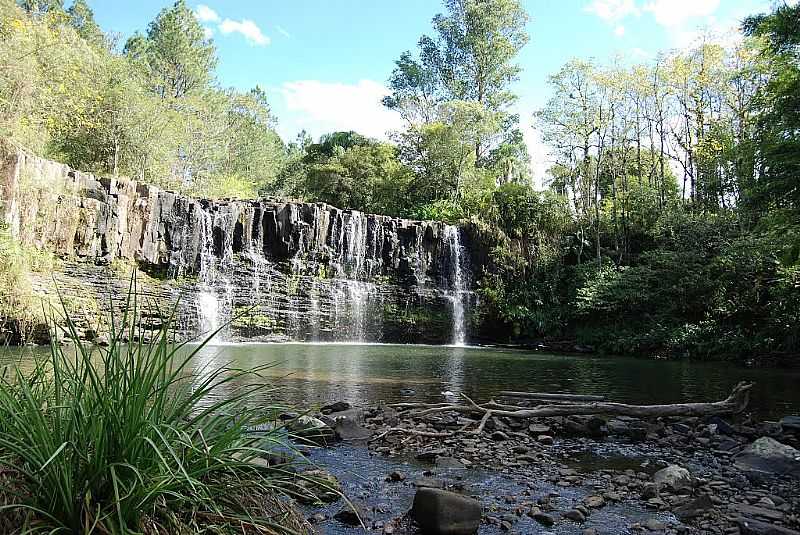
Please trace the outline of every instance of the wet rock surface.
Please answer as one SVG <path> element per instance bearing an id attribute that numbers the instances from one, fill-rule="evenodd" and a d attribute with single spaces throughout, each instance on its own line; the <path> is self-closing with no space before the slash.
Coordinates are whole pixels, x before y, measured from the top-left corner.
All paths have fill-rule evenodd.
<path id="1" fill-rule="evenodd" d="M 585 535 L 628 533 L 715 534 L 758 533 L 792 535 L 800 528 L 800 481 L 787 475 L 743 472 L 735 463 L 741 452 L 750 451 L 754 442 L 798 444 L 798 436 L 777 426 L 740 419 L 704 418 L 660 418 L 654 421 L 629 419 L 618 435 L 606 426 L 585 428 L 586 436 L 576 436 L 576 426 L 562 418 L 545 418 L 519 422 L 493 416 L 481 434 L 473 435 L 457 431 L 469 418 L 440 412 L 423 418 L 405 419 L 403 412 L 390 407 L 366 408 L 363 426 L 374 434 L 369 448 L 346 446 L 315 451 L 311 458 L 336 474 L 347 494 L 366 501 L 372 512 L 370 531 L 380 533 L 421 533 L 410 512 L 416 492 L 451 492 L 477 500 L 483 508 L 478 533 L 572 533 Z M 322 533 L 351 533 L 341 523 L 328 520 Z M 412 429 L 419 434 L 384 434 L 389 420 L 393 427 Z M 632 440 L 627 428 L 648 429 L 645 439 Z M 538 439 L 546 426 L 553 441 Z M 757 435 L 768 432 L 777 433 L 767 441 Z M 429 436 L 449 431 L 454 432 L 445 436 Z"/>

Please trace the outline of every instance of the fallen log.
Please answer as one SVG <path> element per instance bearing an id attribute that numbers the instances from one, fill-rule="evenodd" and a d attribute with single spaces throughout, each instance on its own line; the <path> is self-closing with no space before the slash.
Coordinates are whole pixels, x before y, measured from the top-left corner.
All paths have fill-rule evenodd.
<path id="1" fill-rule="evenodd" d="M 739 382 L 726 399 L 720 401 L 701 403 L 685 403 L 654 405 L 636 405 L 608 402 L 574 403 L 560 403 L 552 405 L 542 405 L 531 408 L 518 407 L 511 405 L 502 405 L 492 401 L 481 405 L 462 394 L 468 404 L 442 403 L 430 405 L 414 403 L 397 404 L 394 407 L 404 411 L 406 417 L 421 417 L 431 414 L 445 412 L 453 412 L 472 415 L 481 415 L 478 427 L 468 434 L 479 434 L 492 416 L 520 419 L 546 417 L 592 415 L 625 416 L 644 418 L 679 416 L 689 417 L 734 414 L 742 412 L 747 406 L 752 383 Z M 458 432 L 468 432 L 463 428 Z M 399 429 L 392 432 L 401 432 Z"/>
<path id="2" fill-rule="evenodd" d="M 591 402 L 600 401 L 605 401 L 605 396 L 587 395 L 564 394 L 558 393 L 535 393 L 508 391 L 501 391 L 497 396 L 506 397 L 513 397 L 534 400 L 547 400 L 570 401 L 587 401 Z"/>

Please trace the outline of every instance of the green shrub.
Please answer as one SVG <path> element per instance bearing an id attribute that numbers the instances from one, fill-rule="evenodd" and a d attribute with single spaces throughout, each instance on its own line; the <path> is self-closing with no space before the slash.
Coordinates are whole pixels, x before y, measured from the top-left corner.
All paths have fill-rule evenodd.
<path id="1" fill-rule="evenodd" d="M 269 465 L 261 460 L 277 449 L 291 448 L 288 435 L 276 419 L 282 407 L 275 405 L 263 406 L 271 388 L 260 380 L 257 370 L 246 371 L 223 367 L 190 371 L 190 362 L 203 347 L 174 344 L 170 332 L 171 317 L 148 343 L 141 341 L 145 333 L 135 326 L 138 311 L 133 284 L 125 314 L 113 322 L 108 347 L 89 346 L 81 342 L 68 315 L 63 318 L 75 346 L 51 345 L 49 355 L 27 371 L 19 367 L 6 370 L 0 379 L 0 463 L 14 478 L 0 480 L 0 518 L 17 518 L 29 530 L 56 533 L 195 533 L 212 524 L 220 533 L 250 531 L 264 533 L 287 533 L 303 524 L 277 495 L 307 494 L 304 483 L 286 464 Z"/>

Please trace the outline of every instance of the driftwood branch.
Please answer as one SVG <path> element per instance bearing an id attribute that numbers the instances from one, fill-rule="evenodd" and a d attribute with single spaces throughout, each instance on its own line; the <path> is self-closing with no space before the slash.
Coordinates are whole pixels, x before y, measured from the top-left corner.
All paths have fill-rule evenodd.
<path id="1" fill-rule="evenodd" d="M 594 402 L 601 401 L 605 401 L 605 396 L 587 395 L 581 395 L 554 393 L 534 393 L 510 391 L 500 391 L 497 396 L 506 397 L 513 397 L 532 400 L 555 401 L 570 401 L 574 402 L 581 401 Z"/>
<path id="2" fill-rule="evenodd" d="M 542 417 L 593 415 L 626 416 L 644 418 L 651 418 L 677 416 L 703 416 L 733 414 L 739 413 L 745 409 L 749 401 L 749 395 L 753 384 L 742 382 L 735 386 L 727 398 L 720 401 L 703 403 L 686 403 L 655 405 L 636 405 L 608 402 L 568 403 L 558 400 L 556 404 L 544 405 L 528 408 L 501 404 L 491 401 L 482 405 L 475 402 L 464 394 L 466 404 L 450 403 L 427 404 L 421 403 L 402 403 L 391 406 L 404 411 L 405 417 L 420 417 L 443 412 L 454 412 L 480 418 L 477 427 L 472 431 L 466 431 L 467 425 L 458 430 L 472 434 L 480 434 L 492 416 L 522 419 Z M 376 440 L 389 434 L 403 432 L 430 437 L 452 436 L 452 433 L 434 433 L 398 428 L 393 428 L 374 438 Z"/>

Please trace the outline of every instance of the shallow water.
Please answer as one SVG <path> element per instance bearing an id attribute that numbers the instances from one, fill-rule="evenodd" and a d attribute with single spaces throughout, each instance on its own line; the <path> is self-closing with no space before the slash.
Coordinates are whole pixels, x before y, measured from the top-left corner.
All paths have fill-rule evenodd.
<path id="1" fill-rule="evenodd" d="M 750 409 L 762 417 L 775 418 L 800 412 L 800 370 L 766 369 L 750 369 L 729 364 L 682 361 L 663 361 L 617 357 L 567 356 L 520 350 L 434 346 L 331 344 L 288 344 L 237 344 L 208 346 L 201 349 L 193 360 L 196 372 L 228 364 L 243 369 L 274 363 L 261 374 L 285 388 L 281 395 L 288 401 L 300 404 L 345 400 L 357 405 L 368 405 L 383 401 L 440 401 L 462 392 L 478 400 L 487 400 L 502 390 L 533 391 L 604 395 L 608 400 L 632 403 L 664 403 L 717 400 L 723 398 L 738 381 L 756 381 Z M 24 364 L 47 352 L 47 348 L 1 348 L 0 364 L 17 363 Z"/>
<path id="2" fill-rule="evenodd" d="M 336 448 L 316 450 L 310 459 L 338 477 L 348 498 L 380 511 L 369 514 L 371 521 L 389 521 L 409 510 L 412 504 L 415 490 L 414 482 L 427 475 L 448 486 L 455 485 L 467 494 L 479 496 L 487 516 L 503 517 L 517 505 L 551 493 L 559 495 L 550 502 L 558 509 L 565 510 L 581 503 L 591 492 L 589 488 L 583 487 L 562 488 L 546 482 L 479 470 L 443 469 L 413 460 L 393 459 L 372 455 L 364 448 L 343 445 Z M 599 533 L 632 534 L 628 526 L 655 517 L 668 522 L 675 519 L 669 514 L 657 514 L 629 504 L 610 504 L 600 510 L 594 511 L 585 524 L 562 521 L 548 529 L 527 516 L 520 516 L 513 526 L 517 533 L 579 535 L 587 528 L 594 527 Z M 333 520 L 328 520 L 320 526 L 321 532 L 330 535 L 341 535 L 363 533 L 362 529 L 345 526 Z M 479 535 L 491 535 L 506 533 L 498 527 L 483 523 L 479 530 Z M 330 518 L 346 505 L 341 500 L 321 510 Z M 384 478 L 393 471 L 398 471 L 406 477 L 404 482 L 385 483 Z M 514 496 L 512 503 L 505 500 L 506 496 Z M 318 513 L 320 509 L 309 509 Z"/>

